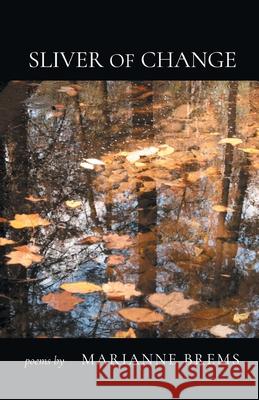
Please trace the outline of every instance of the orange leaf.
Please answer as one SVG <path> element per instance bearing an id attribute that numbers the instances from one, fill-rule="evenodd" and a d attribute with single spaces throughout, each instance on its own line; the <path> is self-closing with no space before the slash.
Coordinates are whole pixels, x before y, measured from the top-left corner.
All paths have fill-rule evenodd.
<path id="1" fill-rule="evenodd" d="M 132 244 L 132 240 L 130 236 L 126 235 L 119 235 L 115 233 L 110 233 L 112 234 L 105 235 L 103 238 L 106 243 L 106 247 L 109 249 L 122 249 L 130 247 Z"/>
<path id="2" fill-rule="evenodd" d="M 53 308 L 59 311 L 63 311 L 64 312 L 72 310 L 76 305 L 82 302 L 84 302 L 84 300 L 71 294 L 71 293 L 65 291 L 63 292 L 50 293 L 46 295 L 44 295 L 41 299 L 43 303 L 46 303 Z"/>
<path id="3" fill-rule="evenodd" d="M 115 334 L 114 338 L 136 338 L 136 335 L 134 329 L 130 328 L 129 327 L 128 331 L 117 331 Z"/>
<path id="4" fill-rule="evenodd" d="M 34 195 L 30 195 L 27 197 L 24 198 L 29 201 L 33 202 L 37 203 L 35 202 L 47 201 L 47 199 L 45 198 L 39 198 L 32 196 Z"/>
<path id="5" fill-rule="evenodd" d="M 37 246 L 29 245 L 25 245 L 23 246 L 19 246 L 15 247 L 15 250 L 11 252 L 6 255 L 6 256 L 11 259 L 7 262 L 8 265 L 19 264 L 20 264 L 27 268 L 33 263 L 37 263 L 41 262 L 43 258 L 40 254 L 35 254 L 39 252 L 39 248 Z"/>
<path id="6" fill-rule="evenodd" d="M 121 316 L 127 320 L 142 324 L 155 324 L 160 322 L 163 321 L 164 317 L 162 315 L 147 308 L 139 308 L 134 307 L 130 308 L 126 308 L 119 311 L 119 315 Z"/>
<path id="7" fill-rule="evenodd" d="M 78 245 L 82 245 L 87 244 L 89 245 L 97 243 L 101 241 L 101 239 L 97 237 L 93 236 L 90 236 L 86 237 L 77 242 Z"/>
<path id="8" fill-rule="evenodd" d="M 2 217 L 0 217 L 0 222 L 7 222 L 7 219 Z"/>
<path id="9" fill-rule="evenodd" d="M 107 265 L 109 266 L 113 266 L 120 265 L 124 262 L 125 258 L 123 255 L 110 255 L 107 260 Z"/>
<path id="10" fill-rule="evenodd" d="M 51 223 L 45 219 L 41 218 L 39 214 L 35 213 L 36 214 L 17 214 L 15 215 L 15 219 L 10 221 L 10 225 L 14 228 L 16 229 L 20 229 L 28 227 L 46 226 L 47 226 Z"/>
<path id="11" fill-rule="evenodd" d="M 6 245 L 12 244 L 16 243 L 12 240 L 0 237 L 0 246 L 4 246 Z"/>

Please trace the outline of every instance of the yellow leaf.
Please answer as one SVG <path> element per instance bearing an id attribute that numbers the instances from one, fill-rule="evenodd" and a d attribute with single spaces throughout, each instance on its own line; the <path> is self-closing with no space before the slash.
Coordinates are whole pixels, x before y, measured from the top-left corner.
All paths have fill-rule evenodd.
<path id="1" fill-rule="evenodd" d="M 72 208 L 76 208 L 80 206 L 81 206 L 82 203 L 79 199 L 78 201 L 72 200 L 68 200 L 64 203 L 69 207 Z"/>
<path id="2" fill-rule="evenodd" d="M 235 146 L 242 143 L 243 141 L 239 138 L 232 137 L 228 137 L 228 138 L 221 139 L 218 143 L 219 144 L 232 144 L 230 145 Z"/>
<path id="3" fill-rule="evenodd" d="M 16 229 L 20 229 L 29 227 L 46 226 L 47 226 L 51 223 L 45 219 L 41 218 L 39 214 L 35 213 L 36 214 L 17 214 L 15 215 L 15 219 L 10 221 L 10 225 L 14 228 Z"/>
<path id="4" fill-rule="evenodd" d="M 215 211 L 218 212 L 234 212 L 234 210 L 232 208 L 221 205 L 215 205 L 211 208 Z"/>
<path id="5" fill-rule="evenodd" d="M 246 320 L 246 318 L 247 320 L 250 314 L 250 312 L 245 312 L 247 313 L 240 313 L 242 314 L 237 313 L 234 315 L 233 320 L 234 322 L 239 323 L 242 321 Z"/>
<path id="6" fill-rule="evenodd" d="M 128 331 L 120 331 L 116 332 L 114 338 L 136 338 L 136 335 L 134 329 L 130 328 L 129 327 Z"/>
<path id="7" fill-rule="evenodd" d="M 12 244 L 16 243 L 12 240 L 0 237 L 0 246 L 4 246 L 6 245 Z"/>
<path id="8" fill-rule="evenodd" d="M 77 282 L 65 283 L 60 286 L 60 288 L 68 292 L 73 293 L 79 293 L 83 294 L 95 292 L 100 291 L 103 289 L 99 286 L 89 282 L 81 281 L 82 282 Z"/>
<path id="9" fill-rule="evenodd" d="M 239 148 L 239 150 L 241 150 L 246 153 L 253 154 L 259 154 L 259 149 L 253 148 Z"/>

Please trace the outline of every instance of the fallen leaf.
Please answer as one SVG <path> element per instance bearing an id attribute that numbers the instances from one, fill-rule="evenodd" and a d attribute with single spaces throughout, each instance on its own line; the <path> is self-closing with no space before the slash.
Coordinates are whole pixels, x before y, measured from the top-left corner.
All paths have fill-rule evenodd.
<path id="1" fill-rule="evenodd" d="M 119 235 L 115 233 L 110 233 L 112 234 L 105 235 L 103 238 L 103 239 L 106 243 L 106 247 L 109 249 L 124 249 L 130 247 L 132 244 L 132 240 L 130 236 L 126 235 Z"/>
<path id="2" fill-rule="evenodd" d="M 64 203 L 70 208 L 76 208 L 82 205 L 82 203 L 79 199 L 78 201 L 74 200 L 68 200 Z"/>
<path id="3" fill-rule="evenodd" d="M 89 236 L 87 237 L 86 237 L 77 242 L 76 244 L 81 245 L 87 244 L 88 245 L 99 243 L 101 240 L 102 239 L 95 236 Z"/>
<path id="4" fill-rule="evenodd" d="M 76 305 L 82 302 L 84 302 L 84 300 L 78 297 L 74 296 L 70 293 L 65 291 L 62 292 L 50 293 L 42 297 L 42 302 L 47 304 L 53 308 L 59 311 L 63 311 L 64 312 L 72 310 Z"/>
<path id="5" fill-rule="evenodd" d="M 137 323 L 142 324 L 156 324 L 163 321 L 164 317 L 160 314 L 150 309 L 146 308 L 139 308 L 133 307 L 131 308 L 127 308 L 123 309 L 118 312 L 120 316 L 127 320 Z"/>
<path id="6" fill-rule="evenodd" d="M 215 205 L 211 208 L 215 211 L 218 212 L 234 212 L 234 210 L 232 208 L 221 205 Z"/>
<path id="7" fill-rule="evenodd" d="M 81 162 L 80 165 L 82 168 L 90 170 L 94 170 L 94 165 L 86 162 Z"/>
<path id="8" fill-rule="evenodd" d="M 140 155 L 138 151 L 130 153 L 129 153 L 126 158 L 129 162 L 134 163 L 140 159 Z"/>
<path id="9" fill-rule="evenodd" d="M 187 177 L 187 181 L 192 182 L 190 183 L 194 183 L 196 182 L 202 178 L 204 177 L 204 175 L 203 171 L 195 171 L 188 173 Z"/>
<path id="10" fill-rule="evenodd" d="M 33 202 L 37 203 L 35 202 L 47 201 L 47 199 L 45 198 L 39 198 L 32 196 L 34 195 L 30 195 L 27 197 L 24 198 L 29 201 Z"/>
<path id="11" fill-rule="evenodd" d="M 40 250 L 39 247 L 32 245 L 25 245 L 21 246 L 18 246 L 13 249 L 16 249 L 5 256 L 11 259 L 6 263 L 9 265 L 20 264 L 27 268 L 32 264 L 41 262 L 43 258 L 41 255 L 37 254 Z"/>
<path id="12" fill-rule="evenodd" d="M 235 146 L 242 143 L 243 141 L 239 138 L 232 137 L 228 137 L 228 138 L 221 139 L 218 143 L 219 144 L 232 144 L 230 145 Z"/>
<path id="13" fill-rule="evenodd" d="M 159 150 L 157 154 L 161 157 L 166 156 L 172 154 L 175 150 L 174 148 L 168 145 L 163 145 L 159 147 L 163 149 Z"/>
<path id="14" fill-rule="evenodd" d="M 101 287 L 92 283 L 84 281 L 80 281 L 82 282 L 77 282 L 65 283 L 60 286 L 60 288 L 68 292 L 73 293 L 79 293 L 83 294 L 95 292 L 100 291 L 103 289 Z"/>
<path id="15" fill-rule="evenodd" d="M 160 293 L 156 293 L 149 296 L 148 300 L 153 306 L 161 308 L 164 312 L 172 316 L 176 316 L 188 313 L 190 312 L 189 307 L 199 303 L 195 300 L 191 299 L 185 299 L 183 293 L 181 292 L 173 292 L 169 294 Z"/>
<path id="16" fill-rule="evenodd" d="M 103 291 L 106 293 L 108 299 L 113 300 L 121 301 L 124 300 L 128 300 L 132 297 L 136 297 L 141 295 L 142 293 L 139 291 L 135 290 L 135 285 L 133 284 L 125 284 L 121 282 L 108 282 L 110 283 L 103 284 L 102 287 Z"/>
<path id="17" fill-rule="evenodd" d="M 110 255 L 107 260 L 107 265 L 110 266 L 115 266 L 120 265 L 124 262 L 125 258 L 123 255 Z"/>
<path id="18" fill-rule="evenodd" d="M 136 338 L 136 335 L 134 329 L 130 328 L 129 327 L 128 331 L 117 331 L 115 334 L 114 338 Z"/>
<path id="19" fill-rule="evenodd" d="M 46 226 L 47 226 L 51 223 L 45 219 L 41 218 L 39 214 L 35 213 L 36 214 L 17 214 L 15 215 L 15 219 L 9 222 L 12 227 L 16 229 L 20 229 L 29 227 Z"/>
<path id="20" fill-rule="evenodd" d="M 148 156 L 156 154 L 159 150 L 157 147 L 151 146 L 142 149 L 131 152 L 126 156 L 126 158 L 129 162 L 134 163 L 139 160 L 141 156 Z"/>
<path id="21" fill-rule="evenodd" d="M 147 165 L 145 163 L 139 162 L 135 162 L 135 166 L 138 167 L 144 167 Z"/>
<path id="22" fill-rule="evenodd" d="M 245 312 L 247 313 L 236 313 L 233 317 L 233 321 L 237 323 L 240 323 L 242 321 L 247 320 L 250 314 L 250 312 Z"/>
<path id="23" fill-rule="evenodd" d="M 65 108 L 64 104 L 55 104 L 54 107 L 56 110 L 63 110 Z"/>
<path id="24" fill-rule="evenodd" d="M 246 153 L 251 154 L 259 154 L 259 149 L 253 148 L 239 148 L 239 150 L 241 150 Z"/>
<path id="25" fill-rule="evenodd" d="M 6 218 L 0 217 L 0 223 L 7 222 L 8 220 Z"/>
<path id="26" fill-rule="evenodd" d="M 85 160 L 86 162 L 91 164 L 94 165 L 104 165 L 106 164 L 102 161 L 98 159 L 93 158 L 89 158 Z"/>
<path id="27" fill-rule="evenodd" d="M 234 330 L 228 326 L 219 324 L 214 326 L 209 330 L 212 335 L 222 338 L 226 338 L 229 335 L 235 333 L 235 330 Z"/>
<path id="28" fill-rule="evenodd" d="M 1 237 L 0 238 L 0 246 L 3 246 L 12 244 L 16 243 L 12 240 Z"/>

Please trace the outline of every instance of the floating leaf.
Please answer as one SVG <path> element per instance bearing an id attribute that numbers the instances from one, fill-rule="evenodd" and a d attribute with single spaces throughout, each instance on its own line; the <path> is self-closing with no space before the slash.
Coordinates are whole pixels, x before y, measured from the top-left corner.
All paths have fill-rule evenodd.
<path id="1" fill-rule="evenodd" d="M 219 324 L 214 326 L 209 330 L 212 335 L 222 338 L 226 338 L 227 336 L 232 334 L 235 333 L 235 330 L 234 330 L 228 326 Z"/>
<path id="2" fill-rule="evenodd" d="M 240 322 L 248 319 L 250 314 L 250 312 L 245 312 L 247 313 L 236 313 L 233 318 L 233 321 L 237 323 L 241 323 Z"/>
<path id="3" fill-rule="evenodd" d="M 59 311 L 63 311 L 64 312 L 72 310 L 76 305 L 82 302 L 84 302 L 84 300 L 78 297 L 74 296 L 70 293 L 66 291 L 61 292 L 51 293 L 44 295 L 41 299 L 43 303 L 46 303 L 53 308 Z"/>
<path id="4" fill-rule="evenodd" d="M 253 148 L 239 148 L 239 150 L 241 150 L 246 153 L 251 154 L 259 154 L 259 149 Z"/>
<path id="5" fill-rule="evenodd" d="M 124 262 L 125 258 L 123 255 L 110 255 L 107 260 L 107 265 L 109 266 L 113 266 L 120 265 Z"/>
<path id="6" fill-rule="evenodd" d="M 164 312 L 172 316 L 176 316 L 188 313 L 190 312 L 189 307 L 199 303 L 195 300 L 191 299 L 185 299 L 183 293 L 179 292 L 173 292 L 169 294 L 160 293 L 156 293 L 149 296 L 148 300 L 153 306 L 161 308 Z"/>
<path id="7" fill-rule="evenodd" d="M 95 236 L 88 236 L 84 238 L 77 242 L 78 245 L 82 245 L 86 244 L 89 245 L 99 243 L 101 240 L 102 239 Z"/>
<path id="8" fill-rule="evenodd" d="M 228 138 L 221 139 L 218 143 L 219 144 L 232 144 L 230 145 L 235 146 L 242 143 L 243 141 L 239 138 L 232 137 L 228 137 Z"/>
<path id="9" fill-rule="evenodd" d="M 89 158 L 85 160 L 86 162 L 91 164 L 94 165 L 105 165 L 105 163 L 101 160 L 93 158 Z"/>
<path id="10" fill-rule="evenodd" d="M 164 157 L 162 156 L 166 156 L 172 154 L 175 150 L 174 148 L 168 145 L 163 145 L 159 147 L 163 149 L 159 150 L 158 155 L 159 156 Z"/>
<path id="11" fill-rule="evenodd" d="M 12 244 L 16 243 L 12 240 L 1 237 L 0 238 L 0 246 L 3 246 Z"/>
<path id="12" fill-rule="evenodd" d="M 234 212 L 234 210 L 232 208 L 221 205 L 215 205 L 211 208 L 215 211 L 218 212 Z"/>
<path id="13" fill-rule="evenodd" d="M 15 215 L 15 219 L 10 221 L 10 225 L 14 228 L 16 229 L 20 229 L 29 227 L 46 226 L 47 226 L 51 223 L 45 219 L 41 218 L 39 214 L 35 213 L 36 214 L 17 214 Z"/>
<path id="14" fill-rule="evenodd" d="M 0 217 L 0 223 L 7 222 L 8 220 L 6 218 Z"/>
<path id="15" fill-rule="evenodd" d="M 141 295 L 141 292 L 135 290 L 135 285 L 133 284 L 125 284 L 121 282 L 110 282 L 102 285 L 102 289 L 105 292 L 109 300 L 118 300 L 116 301 L 128 300 L 132 297 L 136 297 Z"/>
<path id="16" fill-rule="evenodd" d="M 80 165 L 82 168 L 90 170 L 94 170 L 94 165 L 86 162 L 81 162 Z"/>
<path id="17" fill-rule="evenodd" d="M 24 198 L 27 200 L 35 203 L 39 202 L 46 201 L 48 200 L 45 198 L 39 198 L 32 196 L 34 195 L 30 195 L 27 197 Z"/>
<path id="18" fill-rule="evenodd" d="M 32 264 L 41 262 L 43 258 L 41 255 L 37 254 L 40 250 L 39 247 L 32 245 L 24 245 L 22 246 L 18 246 L 14 248 L 15 250 L 7 254 L 6 257 L 10 258 L 7 263 L 9 265 L 20 264 L 27 268 Z"/>
<path id="19" fill-rule="evenodd" d="M 128 331 L 120 331 L 116 332 L 114 338 L 136 338 L 136 335 L 134 329 L 130 328 L 129 327 Z"/>
<path id="20" fill-rule="evenodd" d="M 100 291 L 103 289 L 101 287 L 92 283 L 84 281 L 80 281 L 82 282 L 77 282 L 65 283 L 60 286 L 60 288 L 68 292 L 73 293 L 79 293 L 83 294 L 95 292 Z"/>
<path id="21" fill-rule="evenodd" d="M 118 312 L 120 316 L 127 320 L 137 323 L 142 324 L 156 324 L 163 321 L 164 317 L 160 314 L 150 309 L 146 308 L 139 308 L 133 307 L 131 308 L 125 308 L 121 310 Z"/>
<path id="22" fill-rule="evenodd" d="M 139 167 L 144 167 L 147 165 L 145 163 L 139 162 L 135 162 L 135 166 L 141 168 Z"/>
<path id="23" fill-rule="evenodd" d="M 76 208 L 82 205 L 82 202 L 79 200 L 75 201 L 77 200 L 68 200 L 64 203 L 70 208 Z"/>
<path id="24" fill-rule="evenodd" d="M 119 235 L 115 233 L 110 233 L 112 234 L 105 235 L 103 238 L 103 239 L 106 243 L 106 247 L 109 249 L 124 249 L 130 247 L 132 244 L 132 240 L 130 236 L 126 235 Z"/>

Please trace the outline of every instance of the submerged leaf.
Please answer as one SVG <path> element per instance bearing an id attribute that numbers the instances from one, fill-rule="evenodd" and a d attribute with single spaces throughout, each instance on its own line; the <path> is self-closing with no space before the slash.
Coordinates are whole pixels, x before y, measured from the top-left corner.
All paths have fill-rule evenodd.
<path id="1" fill-rule="evenodd" d="M 77 200 L 68 200 L 64 203 L 70 208 L 76 208 L 82 205 L 82 202 L 79 200 L 75 201 Z"/>
<path id="2" fill-rule="evenodd" d="M 173 292 L 169 294 L 160 293 L 156 293 L 149 296 L 148 300 L 153 306 L 161 308 L 164 312 L 172 316 L 176 316 L 188 313 L 190 312 L 189 307 L 199 303 L 195 300 L 191 299 L 185 299 L 184 296 L 182 292 Z"/>
<path id="3" fill-rule="evenodd" d="M 135 290 L 135 285 L 133 284 L 125 284 L 121 282 L 108 282 L 110 283 L 103 284 L 102 287 L 103 291 L 105 292 L 108 298 L 108 299 L 121 301 L 122 300 L 128 300 L 132 297 L 136 297 L 141 295 L 142 293 L 139 291 Z"/>
<path id="4" fill-rule="evenodd" d="M 123 309 L 118 312 L 120 316 L 127 320 L 140 324 L 156 324 L 163 321 L 164 317 L 160 314 L 150 309 L 146 308 L 139 308 L 134 307 L 130 308 L 127 308 Z"/>
<path id="5" fill-rule="evenodd" d="M 46 303 L 53 308 L 59 311 L 63 311 L 64 312 L 72 310 L 76 305 L 82 302 L 84 302 L 84 300 L 78 297 L 72 295 L 71 293 L 64 291 L 65 292 L 48 293 L 50 294 L 44 295 L 41 299 L 43 303 Z"/>
<path id="6" fill-rule="evenodd" d="M 228 137 L 228 138 L 221 139 L 218 143 L 219 144 L 232 144 L 230 145 L 235 146 L 242 143 L 243 141 L 239 138 L 232 137 Z"/>
<path id="7" fill-rule="evenodd" d="M 124 262 L 125 258 L 123 255 L 110 255 L 107 260 L 107 265 L 109 266 L 113 266 L 120 265 Z"/>
<path id="8" fill-rule="evenodd" d="M 20 229 L 29 227 L 46 226 L 47 226 L 51 223 L 45 219 L 41 218 L 39 214 L 35 213 L 36 214 L 17 214 L 15 215 L 15 219 L 10 221 L 10 225 L 14 228 L 16 229 Z"/>
<path id="9" fill-rule="evenodd" d="M 68 292 L 73 293 L 79 293 L 83 294 L 95 292 L 100 291 L 103 289 L 98 285 L 89 282 L 83 281 L 79 281 L 81 282 L 77 282 L 65 283 L 60 286 L 60 288 Z"/>
<path id="10" fill-rule="evenodd" d="M 241 323 L 240 322 L 248 319 L 250 314 L 250 312 L 245 312 L 247 313 L 236 313 L 233 318 L 233 321 L 237 323 Z"/>
<path id="11" fill-rule="evenodd" d="M 14 241 L 6 238 L 0 237 L 0 246 L 3 246 L 12 244 L 16 243 Z"/>
<path id="12" fill-rule="evenodd" d="M 235 333 L 235 330 L 234 330 L 228 326 L 219 324 L 214 326 L 210 329 L 210 333 L 215 336 L 222 338 L 226 338 L 229 335 Z"/>
<path id="13" fill-rule="evenodd" d="M 115 334 L 114 338 L 136 338 L 136 335 L 134 329 L 130 328 L 129 327 L 128 331 L 117 331 Z"/>

